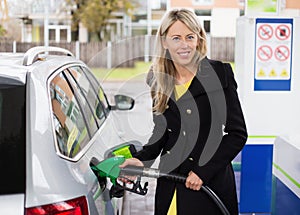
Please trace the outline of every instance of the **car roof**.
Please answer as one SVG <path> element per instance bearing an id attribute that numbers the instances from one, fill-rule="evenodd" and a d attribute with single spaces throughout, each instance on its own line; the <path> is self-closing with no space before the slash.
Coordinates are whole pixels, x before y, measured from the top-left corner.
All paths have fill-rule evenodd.
<path id="1" fill-rule="evenodd" d="M 26 76 L 28 72 L 39 70 L 47 65 L 47 70 L 42 71 L 49 71 L 43 74 L 46 75 L 56 69 L 66 64 L 77 62 L 80 63 L 81 61 L 75 59 L 72 53 L 65 49 L 57 47 L 48 47 L 38 46 L 30 49 L 25 53 L 0 53 L 0 75 L 1 77 L 0 84 L 6 83 L 15 84 L 20 83 L 26 84 Z M 50 55 L 49 52 L 55 52 L 60 54 L 58 55 Z M 64 53 L 66 55 L 60 55 Z"/>

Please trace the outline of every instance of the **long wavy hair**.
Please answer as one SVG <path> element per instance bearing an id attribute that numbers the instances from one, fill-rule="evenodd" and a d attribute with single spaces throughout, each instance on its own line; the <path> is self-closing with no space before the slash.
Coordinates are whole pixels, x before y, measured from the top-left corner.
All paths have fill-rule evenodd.
<path id="1" fill-rule="evenodd" d="M 151 73 L 149 83 L 151 87 L 151 91 L 153 102 L 153 112 L 156 114 L 161 114 L 166 110 L 168 101 L 173 90 L 174 90 L 176 73 L 177 72 L 168 50 L 163 47 L 163 40 L 165 40 L 169 29 L 176 21 L 180 21 L 186 25 L 191 31 L 197 35 L 198 39 L 198 43 L 195 56 L 193 57 L 193 61 L 195 65 L 199 65 L 201 60 L 206 56 L 207 51 L 206 38 L 206 34 L 200 23 L 198 18 L 194 12 L 188 9 L 173 9 L 166 13 L 162 19 L 161 24 L 158 30 L 156 37 L 155 48 L 155 52 L 152 66 L 149 72 Z"/>

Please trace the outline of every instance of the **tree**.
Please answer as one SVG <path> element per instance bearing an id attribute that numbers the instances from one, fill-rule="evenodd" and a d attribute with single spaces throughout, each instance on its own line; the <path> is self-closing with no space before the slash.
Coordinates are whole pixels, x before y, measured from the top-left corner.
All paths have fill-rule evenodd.
<path id="1" fill-rule="evenodd" d="M 2 25 L 0 23 L 0 38 L 4 37 L 6 33 L 6 31 Z"/>
<path id="2" fill-rule="evenodd" d="M 66 0 L 71 4 L 75 5 L 75 8 L 72 12 L 72 24 L 73 30 L 78 31 L 78 27 L 80 22 L 86 27 L 89 33 L 93 33 L 99 41 L 102 41 L 104 38 L 101 37 L 101 32 L 105 32 L 106 27 L 110 18 L 113 18 L 113 12 L 123 12 L 130 15 L 130 11 L 133 10 L 136 5 L 135 1 L 129 0 Z"/>

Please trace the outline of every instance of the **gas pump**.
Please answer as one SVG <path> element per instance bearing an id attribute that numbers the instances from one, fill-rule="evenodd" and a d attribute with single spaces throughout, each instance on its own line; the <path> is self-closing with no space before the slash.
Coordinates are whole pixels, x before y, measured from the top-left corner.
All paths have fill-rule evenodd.
<path id="1" fill-rule="evenodd" d="M 240 198 L 240 213 L 271 213 L 272 209 L 272 189 L 274 169 L 281 168 L 279 164 L 273 163 L 274 145 L 275 139 L 283 135 L 297 134 L 300 126 L 300 115 L 300 50 L 299 52 L 300 42 L 297 37 L 300 33 L 300 17 L 260 16 L 242 16 L 237 21 L 237 28 L 235 58 L 235 73 L 239 86 L 239 94 L 244 113 L 248 131 L 249 138 L 242 152 L 241 171 Z M 292 178 L 286 175 L 289 180 L 299 185 L 299 179 Z M 292 163 L 293 158 L 285 155 Z M 283 172 L 287 172 L 287 169 L 282 169 Z M 275 204 L 280 204 L 283 202 L 278 202 Z"/>

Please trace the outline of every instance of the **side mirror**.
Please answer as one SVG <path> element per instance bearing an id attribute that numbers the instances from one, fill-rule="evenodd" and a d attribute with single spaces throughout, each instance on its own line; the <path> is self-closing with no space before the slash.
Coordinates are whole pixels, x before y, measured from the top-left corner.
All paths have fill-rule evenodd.
<path id="1" fill-rule="evenodd" d="M 130 110 L 134 107 L 134 103 L 135 103 L 134 99 L 128 96 L 124 95 L 115 95 L 114 98 L 115 102 L 115 106 L 113 106 L 113 109 L 122 110 Z"/>

